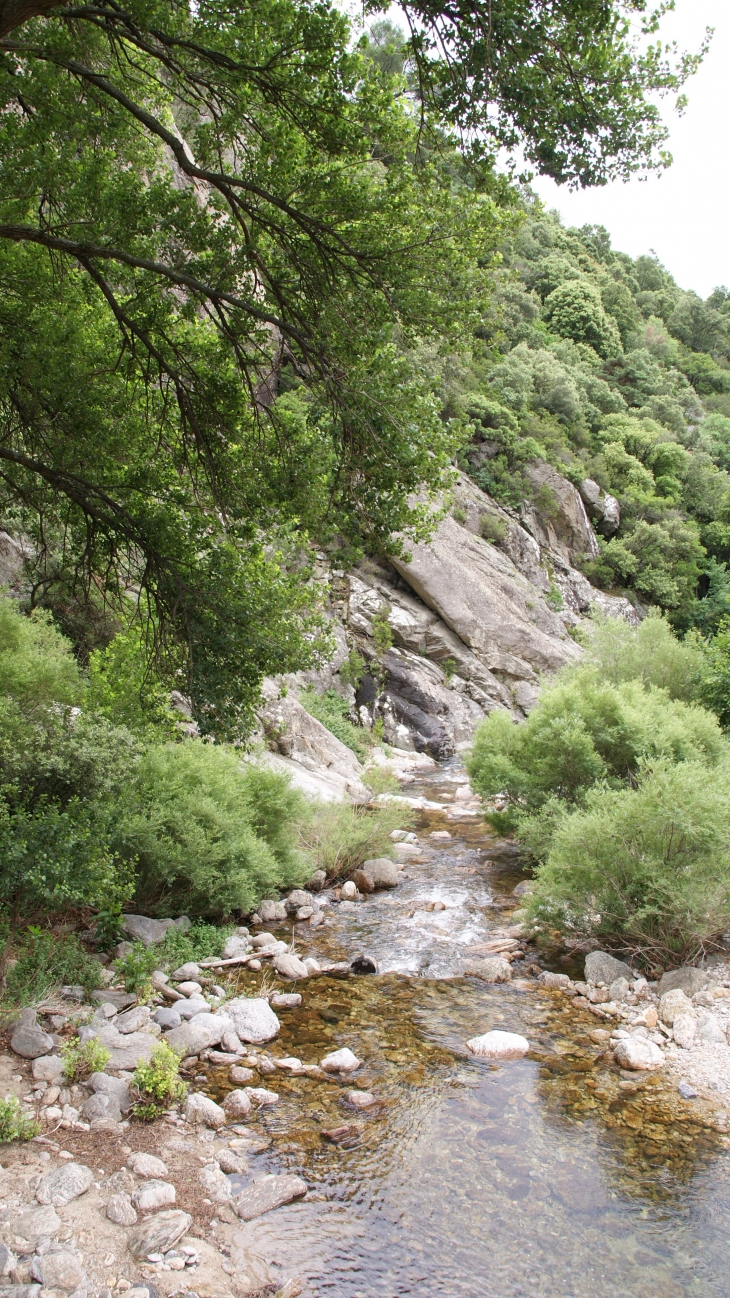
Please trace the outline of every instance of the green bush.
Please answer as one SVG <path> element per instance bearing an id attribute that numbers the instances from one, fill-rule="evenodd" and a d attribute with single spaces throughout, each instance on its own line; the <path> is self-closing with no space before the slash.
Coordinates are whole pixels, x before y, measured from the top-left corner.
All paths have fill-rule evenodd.
<path id="1" fill-rule="evenodd" d="M 566 814 L 555 827 L 548 859 L 537 870 L 534 892 L 525 900 L 529 918 L 538 929 L 558 929 L 571 935 L 589 936 L 633 956 L 653 971 L 694 960 L 713 946 L 730 924 L 730 769 L 725 762 L 716 767 L 710 780 L 705 763 L 691 761 L 675 764 L 665 760 L 640 770 L 636 787 L 614 790 L 598 786 L 587 795 L 585 807 Z"/>
<path id="2" fill-rule="evenodd" d="M 139 1000 L 147 1000 L 151 992 L 150 974 L 159 966 L 159 949 L 156 943 L 146 948 L 142 942 L 135 942 L 127 953 L 115 961 L 113 967 L 118 977 L 122 980 L 126 992 L 137 994 Z"/>
<path id="3" fill-rule="evenodd" d="M 40 1124 L 31 1116 L 23 1112 L 20 1102 L 16 1096 L 9 1096 L 4 1099 L 0 1098 L 0 1143 L 7 1143 L 17 1140 L 29 1140 L 40 1133 Z"/>
<path id="4" fill-rule="evenodd" d="M 89 685 L 86 702 L 90 709 L 104 716 L 113 723 L 141 736 L 159 739 L 176 736 L 178 718 L 170 706 L 169 691 L 155 675 L 150 664 L 149 646 L 144 641 L 140 625 L 136 623 L 117 635 L 106 648 L 92 652 L 89 659 Z"/>
<path id="5" fill-rule="evenodd" d="M 124 793 L 112 842 L 123 859 L 137 861 L 136 902 L 151 911 L 213 917 L 250 913 L 262 896 L 271 895 L 278 888 L 297 884 L 306 879 L 309 866 L 294 846 L 297 820 L 304 804 L 282 774 L 243 764 L 235 752 L 202 741 L 188 740 L 182 743 L 151 746 L 141 758 L 130 786 Z"/>
<path id="6" fill-rule="evenodd" d="M 174 927 L 169 928 L 162 942 L 153 948 L 157 953 L 155 966 L 169 972 L 190 961 L 197 963 L 206 958 L 218 956 L 226 940 L 234 931 L 234 927 L 209 924 L 197 921 L 184 931 Z"/>
<path id="7" fill-rule="evenodd" d="M 96 1072 L 103 1072 L 111 1056 L 109 1050 L 99 1041 L 93 1038 L 81 1044 L 78 1040 L 64 1044 L 61 1049 L 61 1054 L 63 1061 L 63 1072 L 66 1079 L 72 1083 L 84 1081 Z"/>
<path id="8" fill-rule="evenodd" d="M 361 761 L 365 761 L 369 753 L 368 736 L 363 730 L 348 720 L 347 716 L 350 706 L 348 702 L 333 690 L 329 690 L 321 696 L 313 691 L 303 691 L 299 700 L 309 713 L 318 720 L 343 743 L 352 750 Z"/>
<path id="9" fill-rule="evenodd" d="M 97 959 L 90 956 L 78 938 L 73 935 L 60 936 L 49 931 L 32 928 L 20 934 L 15 940 L 17 959 L 8 972 L 4 999 L 11 1005 L 30 1005 L 44 999 L 52 988 L 62 985 L 79 985 L 84 987 L 87 997 L 102 985 L 102 967 Z"/>
<path id="10" fill-rule="evenodd" d="M 138 1098 L 132 1109 L 133 1115 L 138 1119 L 144 1121 L 152 1121 L 163 1112 L 183 1100 L 187 1092 L 187 1085 L 179 1076 L 180 1056 L 165 1042 L 156 1044 L 149 1062 L 142 1061 L 137 1065 L 133 1077 L 133 1082 Z"/>
<path id="11" fill-rule="evenodd" d="M 395 829 L 412 827 L 414 819 L 413 812 L 402 803 L 386 801 L 374 808 L 361 808 L 348 804 L 324 804 L 315 809 L 311 818 L 300 830 L 302 842 L 310 857 L 310 873 L 317 869 L 324 869 L 330 880 L 359 867 L 367 859 L 390 855 L 392 850 L 391 832 Z"/>
<path id="12" fill-rule="evenodd" d="M 691 702 L 700 700 L 702 679 L 705 671 L 705 655 L 695 639 L 678 640 L 666 619 L 655 609 L 637 626 L 631 626 L 621 618 L 598 619 L 591 625 L 587 644 L 588 656 L 597 665 L 601 678 L 616 686 L 630 680 L 636 680 L 665 689 L 671 698 Z"/>

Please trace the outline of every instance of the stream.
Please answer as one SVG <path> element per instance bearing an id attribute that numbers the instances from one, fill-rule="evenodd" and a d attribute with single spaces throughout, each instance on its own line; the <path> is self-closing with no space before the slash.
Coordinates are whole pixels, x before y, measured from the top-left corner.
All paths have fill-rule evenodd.
<path id="1" fill-rule="evenodd" d="M 283 1029 L 268 1053 L 317 1063 L 329 1051 L 348 1045 L 364 1063 L 349 1082 L 277 1075 L 263 1081 L 281 1094 L 276 1108 L 260 1111 L 255 1124 L 273 1138 L 269 1150 L 255 1159 L 252 1176 L 267 1171 L 297 1171 L 310 1186 L 306 1199 L 261 1217 L 246 1227 L 248 1246 L 266 1258 L 275 1274 L 300 1275 L 315 1298 L 434 1298 L 538 1298 L 725 1298 L 730 1290 L 730 1160 L 726 1140 L 663 1079 L 625 1079 L 588 1036 L 598 1021 L 515 970 L 513 983 L 490 986 L 460 975 L 465 952 L 508 924 L 519 874 L 513 859 L 500 857 L 480 818 L 447 819 L 444 811 L 421 812 L 417 831 L 425 859 L 406 865 L 407 878 L 396 890 L 328 908 L 329 922 L 315 930 L 298 924 L 294 935 L 300 954 L 342 959 L 364 953 L 376 959 L 379 974 L 345 979 L 317 977 L 300 986 L 303 1007 L 279 1012 Z M 497 1064 L 472 1057 L 463 1045 L 469 1037 L 499 1027 L 528 1036 L 532 1049 L 525 1059 Z M 464 775 L 457 763 L 448 764 L 406 792 L 447 803 Z M 343 1099 L 352 1086 L 378 1094 L 378 1106 L 357 1113 Z M 353 1129 L 343 1144 L 328 1144 L 322 1132 L 348 1123 Z M 224 1070 L 210 1078 L 213 1095 L 231 1088 Z M 239 978 L 239 991 L 254 994 L 257 978 L 249 972 Z M 452 839 L 433 842 L 428 834 L 446 828 Z"/>

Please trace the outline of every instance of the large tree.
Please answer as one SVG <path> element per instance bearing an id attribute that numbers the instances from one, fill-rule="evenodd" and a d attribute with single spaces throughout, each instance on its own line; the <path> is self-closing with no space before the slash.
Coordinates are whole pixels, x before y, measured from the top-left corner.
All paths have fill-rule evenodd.
<path id="1" fill-rule="evenodd" d="M 423 528 L 423 509 L 406 504 L 410 493 L 437 488 L 453 447 L 424 381 L 401 357 L 408 339 L 468 332 L 483 301 L 486 271 L 510 208 L 484 161 L 498 145 L 519 143 L 545 172 L 586 183 L 661 161 L 662 132 L 648 93 L 679 88 L 692 62 L 670 68 L 659 46 L 641 54 L 631 45 L 626 20 L 645 9 L 641 0 L 514 0 L 410 4 L 412 83 L 379 70 L 336 7 L 310 0 L 104 0 L 86 5 L 0 0 L 0 467 L 6 520 L 32 534 L 41 592 L 63 579 L 92 601 L 134 590 L 191 689 L 199 717 L 211 729 L 232 731 L 251 707 L 262 674 L 300 666 L 317 644 L 300 557 L 304 536 L 350 544 Z M 457 127 L 472 168 L 452 165 Z"/>

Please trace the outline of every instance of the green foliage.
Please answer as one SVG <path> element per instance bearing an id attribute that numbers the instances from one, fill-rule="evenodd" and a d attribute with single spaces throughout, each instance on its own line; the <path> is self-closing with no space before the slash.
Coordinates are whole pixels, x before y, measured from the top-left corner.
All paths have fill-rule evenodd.
<path id="1" fill-rule="evenodd" d="M 61 1051 L 61 1056 L 63 1060 L 63 1072 L 66 1079 L 72 1083 L 86 1081 L 94 1072 L 103 1072 L 111 1056 L 110 1051 L 97 1040 L 92 1038 L 82 1044 L 77 1040 L 63 1044 Z"/>
<path id="2" fill-rule="evenodd" d="M 367 859 L 390 855 L 392 848 L 390 833 L 397 828 L 410 828 L 414 814 L 400 803 L 385 801 L 374 808 L 359 808 L 349 804 L 326 804 L 315 808 L 311 818 L 301 829 L 301 841 L 310 858 L 310 873 L 315 869 L 324 869 L 329 879 L 334 879 L 359 867 Z"/>
<path id="3" fill-rule="evenodd" d="M 141 1061 L 136 1067 L 133 1078 L 133 1085 L 138 1096 L 132 1110 L 134 1116 L 141 1121 L 151 1121 L 184 1099 L 187 1092 L 187 1085 L 179 1076 L 180 1057 L 166 1042 L 156 1044 L 149 1062 Z"/>
<path id="4" fill-rule="evenodd" d="M 369 753 L 368 735 L 361 728 L 354 725 L 348 718 L 350 703 L 331 688 L 323 696 L 311 690 L 301 692 L 299 700 L 309 713 L 317 719 L 343 743 L 352 750 L 361 761 L 365 761 Z"/>
<path id="5" fill-rule="evenodd" d="M 393 634 L 388 619 L 388 615 L 387 611 L 380 611 L 371 618 L 372 628 L 372 637 L 377 653 L 381 656 L 389 650 L 393 644 Z"/>
<path id="6" fill-rule="evenodd" d="M 630 584 L 648 602 L 670 610 L 687 610 L 694 599 L 704 554 L 696 528 L 674 516 L 653 524 L 640 519 L 623 537 L 600 542 L 600 557 L 584 566 L 587 575 L 606 585 Z"/>
<path id="7" fill-rule="evenodd" d="M 677 764 L 664 760 L 640 769 L 636 788 L 612 789 L 599 786 L 589 792 L 585 806 L 560 820 L 555 829 L 547 861 L 536 871 L 535 890 L 525 899 L 529 917 L 537 927 L 593 937 L 639 959 L 652 972 L 693 961 L 714 946 L 730 921 L 730 771 L 725 761 L 716 767 L 710 780 L 704 762 L 687 761 Z"/>
<path id="8" fill-rule="evenodd" d="M 89 660 L 89 688 L 86 701 L 89 708 L 104 716 L 115 725 L 125 727 L 133 734 L 158 738 L 175 737 L 176 719 L 169 702 L 169 692 L 154 672 L 150 660 L 150 650 L 144 641 L 142 627 L 134 623 L 127 630 L 116 635 L 107 648 L 93 651 Z"/>
<path id="9" fill-rule="evenodd" d="M 173 925 L 169 928 L 162 942 L 157 944 L 154 949 L 157 954 L 157 967 L 167 971 L 173 971 L 183 964 L 191 961 L 197 963 L 206 958 L 219 956 L 226 939 L 234 932 L 233 927 L 194 921 L 189 929 L 182 930 Z"/>
<path id="10" fill-rule="evenodd" d="M 669 697 L 687 702 L 704 701 L 701 684 L 706 668 L 706 654 L 694 638 L 679 640 L 666 619 L 654 608 L 646 618 L 633 627 L 621 618 L 600 618 L 593 621 L 587 641 L 588 656 L 596 666 L 600 678 L 614 686 L 633 680 L 642 682 L 643 686 L 656 686 L 666 691 Z"/>
<path id="11" fill-rule="evenodd" d="M 87 998 L 102 985 L 102 965 L 89 954 L 76 935 L 62 935 L 33 927 L 18 935 L 14 942 L 16 960 L 8 972 L 4 997 L 10 1005 L 28 1005 L 37 1003 L 45 998 L 51 989 L 63 985 L 75 985 L 84 987 Z"/>
<path id="12" fill-rule="evenodd" d="M 30 1115 L 23 1112 L 19 1099 L 15 1095 L 0 1099 L 0 1143 L 9 1143 L 16 1140 L 29 1140 L 38 1135 L 41 1129 L 39 1123 Z"/>
<path id="13" fill-rule="evenodd" d="M 556 611 L 560 611 L 564 606 L 563 597 L 559 587 L 555 584 L 551 583 L 549 588 L 544 597 L 547 604 Z"/>
<path id="14" fill-rule="evenodd" d="M 489 542 L 498 545 L 504 543 L 507 535 L 507 526 L 506 521 L 497 515 L 486 513 L 481 515 L 479 522 L 480 535 Z"/>
<path id="15" fill-rule="evenodd" d="M 725 730 L 730 730 L 730 618 L 722 620 L 714 638 L 704 646 L 704 660 L 699 695 L 703 703 L 717 714 L 721 724 Z"/>
<path id="16" fill-rule="evenodd" d="M 137 862 L 136 900 L 140 906 L 168 914 L 172 911 L 212 918 L 251 912 L 261 896 L 279 887 L 294 885 L 306 879 L 308 866 L 293 847 L 297 819 L 302 815 L 302 800 L 282 775 L 246 764 L 232 751 L 194 739 L 181 744 L 153 745 L 144 753 L 121 802 L 112 840 L 121 857 Z"/>
<path id="17" fill-rule="evenodd" d="M 113 966 L 116 973 L 123 983 L 126 992 L 137 994 L 140 1000 L 147 1000 L 151 992 L 150 974 L 158 967 L 159 954 L 157 945 L 146 947 L 140 942 L 135 942 L 127 953 L 115 961 Z"/>
<path id="18" fill-rule="evenodd" d="M 80 703 L 83 690 L 81 676 L 70 644 L 58 631 L 47 613 L 37 609 L 29 618 L 22 616 L 15 601 L 5 598 L 0 600 L 0 695 L 13 698 L 25 715 L 56 705 L 72 706 Z"/>
<path id="19" fill-rule="evenodd" d="M 621 351 L 620 336 L 615 323 L 605 312 L 599 292 L 588 280 L 571 279 L 558 286 L 547 298 L 545 304 L 545 317 L 559 336 L 571 339 L 575 342 L 589 344 L 600 356 L 609 357 Z"/>
<path id="20" fill-rule="evenodd" d="M 364 659 L 355 647 L 349 649 L 348 657 L 339 669 L 339 675 L 344 684 L 352 686 L 355 689 L 359 688 L 366 668 L 366 664 Z"/>

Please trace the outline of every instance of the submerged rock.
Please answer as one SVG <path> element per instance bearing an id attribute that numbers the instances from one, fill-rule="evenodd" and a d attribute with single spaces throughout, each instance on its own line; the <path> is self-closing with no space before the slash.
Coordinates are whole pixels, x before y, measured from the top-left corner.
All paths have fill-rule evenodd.
<path id="1" fill-rule="evenodd" d="M 520 1034 L 497 1030 L 492 1030 L 480 1036 L 471 1039 L 466 1043 L 467 1047 L 472 1053 L 481 1057 L 509 1060 L 523 1057 L 530 1048 L 528 1040 Z"/>
<path id="2" fill-rule="evenodd" d="M 321 1061 L 321 1067 L 325 1072 L 350 1071 L 354 1071 L 361 1066 L 361 1062 L 350 1049 L 345 1047 L 329 1054 Z"/>
<path id="3" fill-rule="evenodd" d="M 288 1175 L 268 1175 L 244 1189 L 235 1201 L 234 1206 L 240 1218 L 245 1221 L 250 1221 L 278 1207 L 304 1196 L 307 1192 L 307 1185 L 300 1177 Z"/>

